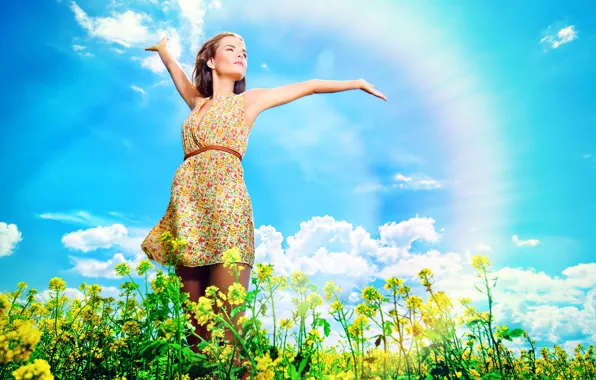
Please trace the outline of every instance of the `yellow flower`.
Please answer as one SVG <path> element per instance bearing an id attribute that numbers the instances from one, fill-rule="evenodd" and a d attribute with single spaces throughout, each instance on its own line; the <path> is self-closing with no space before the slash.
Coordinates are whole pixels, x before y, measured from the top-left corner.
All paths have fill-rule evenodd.
<path id="1" fill-rule="evenodd" d="M 355 309 L 355 313 L 359 315 L 370 316 L 376 316 L 376 309 L 372 308 L 368 305 L 364 303 L 362 303 L 357 305 Z"/>
<path id="2" fill-rule="evenodd" d="M 257 380 L 272 380 L 276 374 L 273 370 L 274 364 L 267 352 L 264 357 L 256 357 L 255 360 L 257 363 L 256 370 L 257 368 Z"/>
<path id="3" fill-rule="evenodd" d="M 341 302 L 337 300 L 332 303 L 330 313 L 335 313 L 343 309 L 344 307 L 343 303 L 341 303 Z"/>
<path id="4" fill-rule="evenodd" d="M 491 264 L 488 258 L 484 256 L 479 255 L 475 255 L 472 259 L 472 266 L 479 271 L 481 271 L 487 267 L 491 265 Z"/>
<path id="5" fill-rule="evenodd" d="M 0 336 L 0 363 L 8 363 L 14 361 L 22 360 L 27 361 L 32 352 L 35 348 L 35 345 L 40 341 L 42 333 L 33 326 L 33 321 L 29 320 L 16 319 L 12 324 L 8 330 L 4 330 Z"/>
<path id="6" fill-rule="evenodd" d="M 388 290 L 396 290 L 403 286 L 403 282 L 402 280 L 397 278 L 398 277 L 391 277 L 386 280 L 386 284 L 384 286 L 385 289 Z"/>
<path id="7" fill-rule="evenodd" d="M 58 292 L 64 291 L 66 288 L 66 282 L 60 278 L 59 277 L 55 277 L 50 280 L 49 285 L 49 289 Z"/>
<path id="8" fill-rule="evenodd" d="M 246 296 L 247 294 L 246 290 L 243 285 L 240 284 L 236 282 L 229 287 L 228 292 L 228 296 L 227 294 L 229 304 L 232 305 L 242 305 L 245 301 Z"/>
<path id="9" fill-rule="evenodd" d="M 263 264 L 257 264 L 257 277 L 260 282 L 264 282 L 272 275 L 273 271 L 273 265 L 269 264 L 265 265 Z"/>
<path id="10" fill-rule="evenodd" d="M 172 238 L 172 236 L 170 232 L 168 231 L 165 232 L 160 235 L 159 241 L 160 240 L 162 242 L 169 242 Z"/>
<path id="11" fill-rule="evenodd" d="M 120 276 L 125 276 L 129 274 L 130 274 L 131 270 L 128 264 L 124 262 L 125 263 L 120 263 L 115 266 L 115 272 Z"/>
<path id="12" fill-rule="evenodd" d="M 321 296 L 318 293 L 314 292 L 307 296 L 307 302 L 310 304 L 311 308 L 315 308 L 322 305 L 323 304 L 323 300 Z"/>
<path id="13" fill-rule="evenodd" d="M 293 287 L 299 288 L 303 287 L 307 284 L 308 280 L 307 276 L 302 272 L 300 271 L 295 271 L 291 276 L 291 283 Z"/>
<path id="14" fill-rule="evenodd" d="M 280 328 L 283 329 L 289 329 L 294 326 L 294 322 L 292 321 L 294 320 L 282 318 L 284 319 L 280 319 Z"/>
<path id="15" fill-rule="evenodd" d="M 383 297 L 378 290 L 373 286 L 367 286 L 362 292 L 362 297 L 366 302 L 371 303 L 382 300 Z"/>
<path id="16" fill-rule="evenodd" d="M 234 264 L 240 261 L 241 261 L 241 257 L 240 252 L 238 248 L 234 247 L 225 251 L 222 255 L 222 259 L 224 260 L 224 267 L 230 267 Z"/>
<path id="17" fill-rule="evenodd" d="M 458 301 L 459 301 L 461 305 L 466 306 L 472 303 L 472 299 L 471 298 L 463 297 L 464 298 L 459 298 Z"/>
<path id="18" fill-rule="evenodd" d="M 219 289 L 217 286 L 213 285 L 210 286 L 205 289 L 205 295 L 208 297 L 213 298 L 217 298 L 217 294 Z"/>
<path id="19" fill-rule="evenodd" d="M 411 296 L 406 299 L 406 301 L 407 307 L 411 310 L 420 309 L 420 308 L 423 303 L 423 299 L 417 296 Z"/>
<path id="20" fill-rule="evenodd" d="M 15 380 L 52 380 L 55 378 L 51 373 L 49 364 L 45 360 L 39 359 L 35 359 L 33 363 L 22 366 L 16 370 L 11 373 L 15 378 Z"/>
<path id="21" fill-rule="evenodd" d="M 432 271 L 429 269 L 428 268 L 424 268 L 418 273 L 418 277 L 421 279 L 427 278 L 428 277 L 432 277 L 433 275 Z"/>
<path id="22" fill-rule="evenodd" d="M 192 309 L 195 315 L 196 320 L 199 325 L 204 325 L 212 321 L 215 316 L 214 310 L 213 309 L 213 305 L 214 301 L 207 297 L 200 297 L 197 303 L 192 303 Z"/>
<path id="23" fill-rule="evenodd" d="M 8 313 L 8 309 L 10 308 L 10 303 L 7 297 L 2 293 L 0 293 L 0 316 L 5 314 Z"/>
<path id="24" fill-rule="evenodd" d="M 155 267 L 153 265 L 148 259 L 144 259 L 140 261 L 136 268 L 136 270 L 139 276 L 143 276 L 149 270 Z"/>
<path id="25" fill-rule="evenodd" d="M 335 293 L 340 291 L 340 288 L 335 286 L 332 280 L 329 281 L 325 283 L 324 287 L 325 297 L 326 301 L 330 301 L 333 296 Z"/>

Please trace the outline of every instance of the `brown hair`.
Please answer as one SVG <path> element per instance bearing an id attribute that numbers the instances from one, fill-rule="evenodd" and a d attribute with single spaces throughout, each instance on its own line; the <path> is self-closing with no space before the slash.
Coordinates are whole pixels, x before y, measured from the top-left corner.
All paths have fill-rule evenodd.
<path id="1" fill-rule="evenodd" d="M 206 41 L 197 54 L 196 59 L 195 67 L 192 74 L 195 85 L 201 96 L 205 97 L 209 97 L 213 95 L 213 84 L 212 69 L 207 66 L 208 60 L 215 57 L 215 54 L 220 42 L 224 37 L 233 36 L 243 41 L 242 37 L 236 33 L 228 32 L 223 32 L 216 35 L 207 41 Z M 240 94 L 244 92 L 246 88 L 246 79 L 245 77 L 241 80 L 235 82 L 233 92 L 236 94 Z"/>

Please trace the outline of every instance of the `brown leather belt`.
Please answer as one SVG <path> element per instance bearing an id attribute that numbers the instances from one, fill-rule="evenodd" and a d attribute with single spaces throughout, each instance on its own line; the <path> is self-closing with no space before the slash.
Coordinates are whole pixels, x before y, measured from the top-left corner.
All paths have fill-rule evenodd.
<path id="1" fill-rule="evenodd" d="M 242 161 L 242 157 L 240 153 L 230 148 L 224 146 L 214 145 L 209 145 L 193 151 L 185 155 L 184 160 L 185 160 L 193 156 L 208 150 L 218 150 L 226 152 L 235 155 L 241 161 Z"/>

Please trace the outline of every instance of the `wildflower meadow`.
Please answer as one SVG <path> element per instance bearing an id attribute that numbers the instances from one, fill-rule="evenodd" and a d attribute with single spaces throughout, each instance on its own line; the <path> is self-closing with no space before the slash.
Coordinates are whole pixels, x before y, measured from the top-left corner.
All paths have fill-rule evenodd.
<path id="1" fill-rule="evenodd" d="M 139 284 L 132 277 L 132 269 L 126 264 L 118 264 L 116 272 L 127 279 L 121 286 L 120 298 L 102 297 L 100 285 L 80 284 L 83 299 L 69 299 L 64 294 L 67 285 L 61 278 L 53 278 L 49 284 L 51 299 L 39 301 L 38 292 L 21 282 L 14 291 L 0 295 L 0 379 L 178 379 L 237 379 L 247 376 L 252 379 L 338 379 L 596 379 L 596 356 L 593 345 L 575 347 L 575 354 L 572 358 L 560 347 L 537 349 L 536 343 L 524 330 L 503 325 L 494 320 L 492 290 L 499 282 L 491 275 L 489 259 L 476 255 L 471 262 L 481 285 L 477 287 L 487 298 L 487 311 L 477 311 L 468 299 L 457 300 L 464 313 L 455 314 L 455 300 L 433 286 L 433 273 L 425 268 L 417 275 L 427 294 L 426 299 L 414 295 L 402 279 L 390 277 L 381 290 L 371 286 L 362 290 L 360 303 L 352 308 L 340 296 L 340 289 L 330 280 L 320 293 L 303 272 L 295 272 L 289 278 L 275 275 L 273 265 L 258 264 L 251 280 L 254 290 L 249 291 L 237 283 L 228 289 L 208 288 L 205 296 L 193 304 L 181 290 L 181 282 L 172 270 L 157 270 L 154 280 L 148 280 L 153 265 L 145 259 L 134 269 L 144 280 Z M 275 305 L 276 293 L 290 290 L 295 307 L 290 318 L 277 320 Z M 212 332 L 209 341 L 203 340 L 198 354 L 186 343 L 186 336 L 193 331 L 192 318 Z M 342 338 L 336 347 L 323 346 L 323 339 L 331 334 L 331 321 L 322 317 L 324 300 L 331 305 L 328 313 L 341 327 L 339 334 Z M 225 252 L 226 266 L 237 275 L 243 267 L 234 264 L 239 258 L 237 249 Z M 514 340 L 522 340 L 526 347 L 517 354 L 506 345 Z M 236 325 L 234 342 L 224 341 L 224 331 Z M 232 306 L 231 312 L 215 313 L 215 306 L 222 306 L 225 301 Z M 186 242 L 165 238 L 174 251 Z M 273 331 L 262 326 L 265 317 L 273 319 Z M 246 315 L 238 318 L 238 311 L 246 311 Z"/>

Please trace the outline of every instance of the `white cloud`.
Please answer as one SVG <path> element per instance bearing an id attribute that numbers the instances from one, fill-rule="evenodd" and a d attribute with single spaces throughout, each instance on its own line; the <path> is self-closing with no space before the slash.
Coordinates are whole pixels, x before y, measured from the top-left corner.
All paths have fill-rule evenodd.
<path id="1" fill-rule="evenodd" d="M 83 252 L 87 252 L 102 248 L 109 248 L 119 243 L 128 233 L 127 228 L 120 223 L 105 227 L 101 226 L 84 230 L 80 230 L 66 234 L 62 237 L 62 241 L 65 246 L 71 249 L 79 250 Z"/>
<path id="2" fill-rule="evenodd" d="M 131 85 L 130 87 L 131 89 L 140 93 L 144 95 L 145 94 L 146 94 L 145 90 L 144 90 L 141 88 L 135 85 Z"/>
<path id="3" fill-rule="evenodd" d="M 86 47 L 84 46 L 75 44 L 75 45 L 72 46 L 74 51 L 80 51 L 86 49 Z"/>
<path id="4" fill-rule="evenodd" d="M 94 226 L 108 224 L 112 222 L 102 218 L 94 216 L 89 213 L 85 211 L 71 211 L 73 212 L 51 213 L 42 213 L 37 216 L 43 219 L 52 220 L 81 225 L 86 226 Z"/>
<path id="5" fill-rule="evenodd" d="M 180 9 L 181 15 L 184 19 L 186 19 L 190 27 L 190 33 L 188 38 L 190 39 L 190 50 L 195 53 L 199 48 L 199 42 L 203 34 L 204 18 L 206 13 L 204 4 L 204 0 L 177 0 Z"/>
<path id="6" fill-rule="evenodd" d="M 124 263 L 128 263 L 133 272 L 131 274 L 135 275 L 134 271 L 136 267 L 142 259 L 147 258 L 142 254 L 136 254 L 131 260 L 127 260 L 124 255 L 120 253 L 115 253 L 112 258 L 105 261 L 89 258 L 80 258 L 72 256 L 69 257 L 73 266 L 70 270 L 77 273 L 84 277 L 95 278 L 117 279 L 122 277 L 117 275 L 114 269 L 117 264 Z"/>
<path id="7" fill-rule="evenodd" d="M 392 222 L 379 227 L 381 242 L 384 244 L 394 246 L 406 246 L 409 248 L 414 241 L 426 241 L 432 243 L 439 242 L 440 236 L 436 231 L 434 226 L 435 220 L 427 217 L 420 217 L 416 216 L 416 217 L 398 223 Z"/>
<path id="8" fill-rule="evenodd" d="M 60 294 L 65 296 L 71 300 L 78 299 L 82 301 L 84 298 L 84 293 L 80 289 L 76 288 L 67 288 Z M 100 295 L 103 297 L 113 297 L 118 299 L 121 292 L 119 288 L 112 286 L 103 287 L 102 285 Z M 35 298 L 37 302 L 47 302 L 53 296 L 54 292 L 49 290 L 50 289 L 46 289 L 36 295 Z"/>
<path id="9" fill-rule="evenodd" d="M 561 28 L 558 32 L 553 34 L 552 29 L 550 25 L 545 36 L 540 40 L 540 44 L 546 43 L 550 48 L 555 49 L 578 38 L 578 33 L 573 25 Z"/>
<path id="10" fill-rule="evenodd" d="M 440 188 L 444 186 L 441 182 L 435 179 L 429 177 L 421 176 L 405 176 L 401 174 L 396 174 L 395 179 L 398 183 L 400 188 L 408 189 L 421 190 L 428 190 Z"/>
<path id="11" fill-rule="evenodd" d="M 536 246 L 540 244 L 540 241 L 536 239 L 522 240 L 521 241 L 517 235 L 513 235 L 512 237 L 512 241 L 519 247 L 524 246 L 528 246 L 532 247 Z"/>
<path id="12" fill-rule="evenodd" d="M 167 46 L 169 51 L 173 57 L 179 60 L 182 53 L 182 40 L 178 31 L 174 28 L 171 27 L 165 30 L 159 30 L 151 42 L 146 45 L 153 45 L 159 42 L 163 37 L 168 36 Z M 150 70 L 155 73 L 162 73 L 166 72 L 166 68 L 157 52 L 147 51 L 147 55 L 142 58 L 136 57 L 131 57 L 132 60 L 141 61 L 141 66 Z M 179 62 L 186 73 L 190 76 L 194 67 L 187 63 Z"/>
<path id="13" fill-rule="evenodd" d="M 22 237 L 22 233 L 18 229 L 18 227 L 14 224 L 8 224 L 4 222 L 0 222 L 0 257 L 7 256 L 11 255 L 19 242 L 23 240 Z"/>
<path id="14" fill-rule="evenodd" d="M 127 48 L 140 43 L 145 43 L 151 39 L 151 34 L 147 25 L 152 22 L 151 18 L 146 14 L 142 13 L 138 13 L 128 10 L 122 13 L 113 12 L 111 17 L 90 17 L 74 0 L 71 4 L 71 10 L 74 12 L 76 21 L 92 36 L 121 45 Z"/>
<path id="15" fill-rule="evenodd" d="M 454 252 L 443 253 L 434 249 L 421 253 L 412 251 L 411 245 L 412 241 L 439 242 L 440 236 L 435 229 L 433 219 L 417 217 L 398 223 L 392 222 L 379 227 L 379 238 L 375 239 L 363 228 L 327 216 L 315 217 L 301 224 L 299 232 L 287 238 L 287 247 L 282 247 L 284 236 L 272 226 L 261 226 L 256 232 L 257 262 L 274 264 L 276 274 L 289 275 L 296 270 L 304 271 L 314 283 L 320 286 L 330 279 L 342 287 L 342 297 L 352 304 L 359 302 L 361 290 L 375 279 L 384 280 L 393 275 L 406 280 L 416 294 L 426 298 L 417 276 L 421 269 L 430 268 L 434 275 L 434 289 L 445 291 L 450 298 L 469 297 L 476 303 L 481 311 L 486 310 L 486 296 L 473 287 L 481 282 L 474 274 L 471 265 L 471 254 L 465 255 Z M 533 339 L 548 340 L 555 343 L 584 336 L 586 342 L 596 336 L 596 269 L 596 263 L 587 263 L 570 267 L 562 271 L 563 277 L 552 276 L 532 269 L 510 268 L 496 268 L 490 277 L 498 277 L 497 286 L 493 290 L 494 310 L 498 323 L 523 328 L 529 331 Z M 492 248 L 485 244 L 477 244 L 474 251 L 491 252 Z M 288 311 L 294 309 L 287 299 L 285 306 L 280 305 L 280 310 Z"/>
<path id="16" fill-rule="evenodd" d="M 261 68 L 266 69 L 268 69 L 268 67 L 266 63 L 262 63 L 261 66 Z"/>
<path id="17" fill-rule="evenodd" d="M 488 252 L 492 251 L 492 248 L 486 244 L 480 243 L 475 246 L 475 251 L 480 252 Z"/>
<path id="18" fill-rule="evenodd" d="M 587 159 L 592 157 L 592 154 L 585 154 L 581 157 L 584 159 Z"/>
<path id="19" fill-rule="evenodd" d="M 437 180 L 425 175 L 419 175 L 407 176 L 399 173 L 392 177 L 393 182 L 385 184 L 377 183 L 362 184 L 357 186 L 355 189 L 356 192 L 369 192 L 388 191 L 396 189 L 411 190 L 431 190 L 443 188 L 445 186 L 444 182 Z"/>
<path id="20" fill-rule="evenodd" d="M 211 0 L 211 1 L 208 6 L 211 9 L 219 9 L 223 6 L 222 5 L 220 0 Z"/>
<path id="21" fill-rule="evenodd" d="M 588 289 L 592 288 L 596 288 L 596 263 L 589 263 L 585 264 L 579 264 L 575 266 L 566 268 L 562 273 L 563 275 L 567 276 L 567 282 L 573 285 L 574 287 Z"/>

